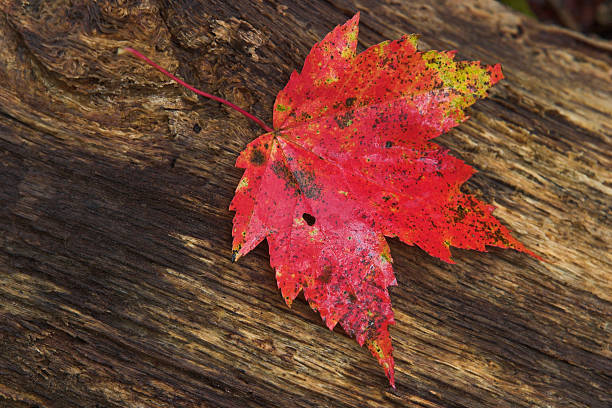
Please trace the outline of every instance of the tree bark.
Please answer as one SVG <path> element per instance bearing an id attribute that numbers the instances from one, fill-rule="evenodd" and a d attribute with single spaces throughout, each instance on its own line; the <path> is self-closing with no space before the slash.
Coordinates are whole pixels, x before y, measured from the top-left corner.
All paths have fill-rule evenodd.
<path id="1" fill-rule="evenodd" d="M 612 331 L 611 226 L 612 44 L 531 20 L 488 0 L 430 2 L 423 0 L 203 1 L 0 1 L 0 405 L 15 407 L 544 407 L 609 407 L 612 403 Z M 391 329 L 395 349 L 397 390 L 393 390 L 373 357 L 338 329 L 331 334 L 301 296 L 289 310 L 277 289 L 265 243 L 235 264 L 231 262 L 232 213 L 227 209 L 243 170 L 233 167 L 238 154 L 261 129 L 220 104 L 198 98 L 132 57 L 115 55 L 118 46 L 133 46 L 195 86 L 230 100 L 270 123 L 274 98 L 317 40 L 361 10 L 360 49 L 413 32 L 421 34 L 420 49 L 459 49 L 458 58 L 502 64 L 506 78 L 470 110 L 471 120 L 435 140 L 480 171 L 464 187 L 497 207 L 495 215 L 546 262 L 513 251 L 493 249 L 486 253 L 453 249 L 455 264 L 447 264 L 396 240 L 390 240 L 398 286 L 390 289 L 397 322 Z"/>

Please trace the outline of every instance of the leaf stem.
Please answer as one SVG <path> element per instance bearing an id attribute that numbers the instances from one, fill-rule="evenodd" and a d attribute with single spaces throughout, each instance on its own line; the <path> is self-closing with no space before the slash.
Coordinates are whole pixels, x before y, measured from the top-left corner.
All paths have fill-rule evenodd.
<path id="1" fill-rule="evenodd" d="M 234 104 L 222 98 L 202 91 L 188 84 L 175 76 L 138 51 L 130 47 L 122 47 L 117 50 L 117 54 L 120 55 L 127 52 L 140 59 L 174 81 L 197 94 L 212 100 L 219 102 L 228 106 L 256 123 L 267 132 L 273 132 L 274 130 L 268 126 L 263 121 L 251 114 Z"/>

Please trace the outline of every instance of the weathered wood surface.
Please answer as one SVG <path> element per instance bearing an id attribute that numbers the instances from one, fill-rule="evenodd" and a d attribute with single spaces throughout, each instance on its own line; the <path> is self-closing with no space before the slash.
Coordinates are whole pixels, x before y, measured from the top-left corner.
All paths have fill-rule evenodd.
<path id="1" fill-rule="evenodd" d="M 611 223 L 612 45 L 514 15 L 495 1 L 380 1 L 376 0 L 244 1 L 66 1 L 2 0 L 0 26 L 0 405 L 14 407 L 316 407 L 382 406 L 463 407 L 609 407 L 612 403 L 612 336 Z M 264 244 L 234 265 L 230 260 L 231 213 L 227 209 L 242 170 L 232 167 L 239 151 L 261 131 L 217 103 L 200 100 L 132 58 L 115 56 L 116 47 L 131 44 L 202 89 L 224 96 L 270 122 L 273 99 L 316 41 L 361 9 L 361 47 L 409 32 L 422 33 L 421 49 L 458 49 L 460 58 L 502 63 L 507 79 L 471 109 L 471 120 L 437 140 L 480 171 L 466 186 L 497 207 L 496 214 L 527 245 L 550 262 L 546 263 L 512 251 L 492 250 L 488 253 L 454 250 L 455 265 L 444 264 L 418 249 L 390 240 L 399 286 L 391 289 L 397 324 L 393 327 L 398 389 L 393 391 L 373 357 L 340 331 L 330 333 L 302 299 L 288 310 L 277 289 Z"/>

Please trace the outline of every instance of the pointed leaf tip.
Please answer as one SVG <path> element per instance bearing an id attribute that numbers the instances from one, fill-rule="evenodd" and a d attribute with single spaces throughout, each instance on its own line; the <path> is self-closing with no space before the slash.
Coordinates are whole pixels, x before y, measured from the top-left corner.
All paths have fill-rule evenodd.
<path id="1" fill-rule="evenodd" d="M 489 84 L 493 85 L 500 81 L 500 80 L 504 78 L 501 67 L 501 63 L 500 65 L 499 63 L 492 66 L 487 67 L 487 69 L 491 79 Z"/>

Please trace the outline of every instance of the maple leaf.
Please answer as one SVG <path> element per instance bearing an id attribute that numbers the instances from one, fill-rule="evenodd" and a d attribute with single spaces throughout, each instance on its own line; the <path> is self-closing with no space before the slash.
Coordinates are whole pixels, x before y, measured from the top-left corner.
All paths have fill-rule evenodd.
<path id="1" fill-rule="evenodd" d="M 289 307 L 301 290 L 312 308 L 319 313 L 330 330 L 338 324 L 361 345 L 366 344 L 383 368 L 394 388 L 394 363 L 388 326 L 395 323 L 387 286 L 397 284 L 391 267 L 392 259 L 385 237 L 396 237 L 410 245 L 415 244 L 431 255 L 452 263 L 450 246 L 485 251 L 487 245 L 518 250 L 539 258 L 520 243 L 492 215 L 493 207 L 459 190 L 475 170 L 429 140 L 468 119 L 463 110 L 485 95 L 487 89 L 502 78 L 500 64 L 482 67 L 478 61 L 454 61 L 455 51 L 417 51 L 417 37 L 409 34 L 396 41 L 385 41 L 356 56 L 359 13 L 345 24 L 337 27 L 310 51 L 301 73 L 293 72 L 287 85 L 278 95 L 274 107 L 273 128 L 229 101 L 196 89 L 170 73 L 133 48 L 119 48 L 118 53 L 131 53 L 190 90 L 228 106 L 257 123 L 267 132 L 251 142 L 238 158 L 236 165 L 245 170 L 229 209 L 236 212 L 233 227 L 233 261 L 249 252 L 264 239 L 268 240 L 271 266 L 275 269 L 278 286 Z"/>
<path id="2" fill-rule="evenodd" d="M 463 110 L 485 95 L 488 88 L 502 78 L 500 65 L 482 67 L 479 62 L 454 61 L 454 52 L 417 51 L 415 35 L 405 36 L 396 41 L 386 41 L 356 55 L 359 13 L 345 24 L 337 27 L 310 50 L 301 73 L 293 72 L 287 85 L 277 96 L 273 116 L 274 130 L 258 137 L 239 156 L 235 166 L 246 169 L 230 206 L 235 213 L 233 228 L 233 248 L 234 260 L 250 251 L 264 239 L 268 240 L 271 266 L 275 269 L 278 286 L 289 307 L 301 290 L 312 308 L 319 313 L 331 330 L 337 323 L 361 345 L 366 344 L 383 367 L 390 382 L 394 387 L 394 364 L 388 327 L 394 320 L 387 286 L 397 284 L 391 266 L 392 259 L 385 237 L 396 237 L 410 245 L 415 244 L 433 256 L 452 263 L 449 246 L 485 251 L 487 245 L 529 252 L 491 214 L 494 208 L 459 190 L 460 186 L 475 172 L 472 168 L 429 140 L 468 119 Z"/>

